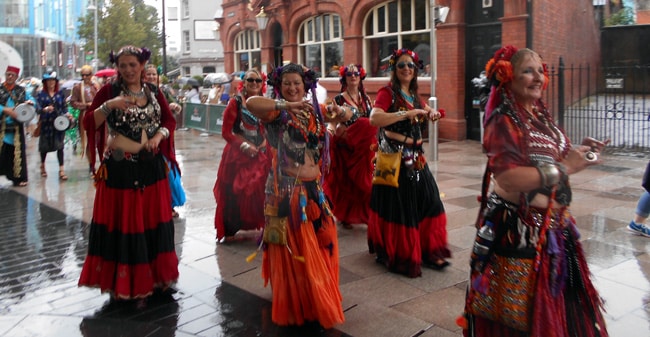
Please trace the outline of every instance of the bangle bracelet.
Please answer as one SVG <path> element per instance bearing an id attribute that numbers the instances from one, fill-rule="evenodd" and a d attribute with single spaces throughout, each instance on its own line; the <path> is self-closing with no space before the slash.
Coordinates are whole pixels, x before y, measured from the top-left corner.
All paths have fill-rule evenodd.
<path id="1" fill-rule="evenodd" d="M 560 182 L 560 178 L 561 172 L 557 165 L 545 163 L 536 167 L 540 174 L 541 182 L 542 187 L 551 187 L 558 184 Z"/>
<path id="2" fill-rule="evenodd" d="M 406 111 L 402 110 L 395 113 L 396 116 L 401 117 L 406 115 Z"/>
<path id="3" fill-rule="evenodd" d="M 282 99 L 278 100 L 275 100 L 275 110 L 287 110 L 287 104 L 286 100 Z"/>
<path id="4" fill-rule="evenodd" d="M 245 151 L 249 149 L 251 145 L 246 142 L 242 142 L 240 145 L 240 149 L 241 151 Z"/>
<path id="5" fill-rule="evenodd" d="M 163 139 L 165 139 L 169 138 L 170 134 L 169 130 L 165 127 L 160 127 L 157 131 L 157 133 L 160 133 L 163 137 Z"/>
<path id="6" fill-rule="evenodd" d="M 102 104 L 99 109 L 104 115 L 106 118 L 111 112 L 111 111 L 108 107 L 106 102 Z"/>

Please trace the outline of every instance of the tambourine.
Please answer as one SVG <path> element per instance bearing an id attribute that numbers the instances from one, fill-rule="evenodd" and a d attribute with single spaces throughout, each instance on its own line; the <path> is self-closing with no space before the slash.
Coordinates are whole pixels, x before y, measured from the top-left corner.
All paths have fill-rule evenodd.
<path id="1" fill-rule="evenodd" d="M 63 115 L 58 115 L 54 120 L 54 128 L 59 131 L 65 131 L 69 129 L 70 128 L 72 124 L 70 120 L 67 116 Z"/>
<path id="2" fill-rule="evenodd" d="M 31 121 L 36 115 L 36 111 L 34 106 L 30 104 L 26 103 L 22 103 L 22 104 L 17 105 L 14 109 L 17 115 L 16 119 L 20 122 L 22 123 L 26 123 Z"/>

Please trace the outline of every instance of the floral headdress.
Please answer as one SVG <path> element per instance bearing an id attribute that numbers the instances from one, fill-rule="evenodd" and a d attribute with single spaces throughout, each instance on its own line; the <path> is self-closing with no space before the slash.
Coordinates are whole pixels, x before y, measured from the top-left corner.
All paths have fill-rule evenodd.
<path id="1" fill-rule="evenodd" d="M 503 100 L 502 95 L 507 95 L 503 87 L 514 79 L 514 68 L 511 61 L 513 56 L 519 51 L 516 47 L 510 45 L 500 48 L 488 62 L 486 65 L 485 70 L 488 79 L 493 83 L 485 110 L 485 117 L 484 122 L 487 122 L 492 112 Z M 548 68 L 546 64 L 542 62 L 545 81 L 541 90 L 545 90 L 549 81 Z"/>
<path id="2" fill-rule="evenodd" d="M 400 57 L 405 54 L 409 55 L 412 58 L 418 69 L 423 69 L 424 65 L 422 60 L 420 60 L 418 54 L 415 52 L 406 48 L 401 48 L 403 49 L 396 50 L 393 52 L 389 60 L 390 71 L 395 70 L 396 61 Z"/>
<path id="3" fill-rule="evenodd" d="M 111 50 L 109 57 L 109 61 L 114 64 L 118 64 L 117 63 L 119 59 L 122 55 L 131 55 L 136 56 L 139 62 L 143 63 L 149 60 L 150 56 L 151 56 L 151 52 L 148 48 L 144 47 L 140 48 L 133 46 L 126 46 L 122 48 L 116 53 Z"/>
<path id="4" fill-rule="evenodd" d="M 366 73 L 365 69 L 359 64 L 351 64 L 349 65 L 344 67 L 340 67 L 339 72 L 340 78 L 339 80 L 342 86 L 341 91 L 343 91 L 347 88 L 347 84 L 346 73 L 352 70 L 349 69 L 353 69 L 356 68 L 359 73 L 359 77 L 360 81 L 365 79 L 367 74 Z M 361 81 L 360 83 L 360 87 L 364 87 Z"/>

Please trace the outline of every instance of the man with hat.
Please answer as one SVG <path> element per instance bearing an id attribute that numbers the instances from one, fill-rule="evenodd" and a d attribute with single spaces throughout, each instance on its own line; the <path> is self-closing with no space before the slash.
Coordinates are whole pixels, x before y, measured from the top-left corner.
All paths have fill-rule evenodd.
<path id="1" fill-rule="evenodd" d="M 5 82 L 0 85 L 0 138 L 2 141 L 2 145 L 0 149 L 0 175 L 5 175 L 8 179 L 12 181 L 14 186 L 22 187 L 27 185 L 28 179 L 27 170 L 25 134 L 24 125 L 16 119 L 18 114 L 14 111 L 15 107 L 22 103 L 34 104 L 34 100 L 31 96 L 23 87 L 15 84 L 21 69 L 11 65 L 7 67 L 5 74 Z"/>

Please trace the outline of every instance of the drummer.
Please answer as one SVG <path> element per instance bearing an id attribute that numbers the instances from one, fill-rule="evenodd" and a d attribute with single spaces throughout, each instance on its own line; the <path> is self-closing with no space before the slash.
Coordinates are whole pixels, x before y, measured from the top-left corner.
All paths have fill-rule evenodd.
<path id="1" fill-rule="evenodd" d="M 56 151 L 59 167 L 58 176 L 59 180 L 64 181 L 68 179 L 64 169 L 64 139 L 66 129 L 57 128 L 55 122 L 58 116 L 63 116 L 68 119 L 68 123 L 62 123 L 69 126 L 73 117 L 67 112 L 66 97 L 62 90 L 59 89 L 59 83 L 56 72 L 52 71 L 45 72 L 42 79 L 43 89 L 37 96 L 37 100 L 40 128 L 39 149 L 41 161 L 40 168 L 40 174 L 42 178 L 48 176 L 45 166 L 45 162 L 47 153 Z"/>
<path id="2" fill-rule="evenodd" d="M 5 82 L 0 85 L 0 139 L 2 139 L 2 145 L 0 149 L 0 174 L 5 176 L 12 181 L 14 186 L 22 187 L 27 186 L 28 180 L 27 170 L 25 132 L 24 125 L 16 120 L 17 114 L 13 109 L 20 104 L 25 103 L 33 106 L 35 101 L 30 94 L 22 86 L 15 84 L 21 69 L 10 64 L 5 71 Z"/>

